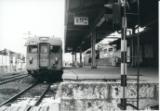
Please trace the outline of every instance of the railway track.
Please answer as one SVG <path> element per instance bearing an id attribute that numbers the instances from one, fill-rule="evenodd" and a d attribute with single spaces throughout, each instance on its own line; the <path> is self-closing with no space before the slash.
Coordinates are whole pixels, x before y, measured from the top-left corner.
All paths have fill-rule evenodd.
<path id="1" fill-rule="evenodd" d="M 18 77 L 23 75 L 27 75 L 25 74 L 21 74 L 23 73 L 19 74 L 9 75 L 5 75 L 0 78 L 0 80 L 10 79 L 11 78 Z"/>
<path id="2" fill-rule="evenodd" d="M 12 77 L 17 77 L 28 73 L 24 71 L 22 72 L 16 72 L 3 74 L 0 75 L 0 80 L 8 79 Z"/>
<path id="3" fill-rule="evenodd" d="M 14 101 L 23 94 L 38 84 L 39 83 L 34 83 L 36 84 L 33 84 L 28 87 L 22 91 L 17 94 L 13 96 L 7 100 L 0 104 L 0 108 L 1 107 L 5 105 L 10 102 Z"/>
<path id="4" fill-rule="evenodd" d="M 38 106 L 41 102 L 44 97 L 48 91 L 51 85 L 52 84 L 48 84 L 47 89 L 46 87 L 46 91 L 45 89 L 39 98 L 34 104 L 33 106 Z M 31 111 L 29 110 L 33 107 L 31 106 L 27 108 L 26 111 Z"/>
<path id="5" fill-rule="evenodd" d="M 13 103 L 15 101 L 21 96 L 29 91 L 33 88 L 37 86 L 37 88 L 39 83 L 35 83 L 31 85 L 22 91 L 10 98 L 4 102 L 0 104 L 0 107 L 4 106 L 10 103 Z M 50 88 L 51 84 L 47 84 L 47 88 L 46 86 L 45 90 L 42 91 L 42 92 L 34 104 L 28 107 L 27 107 L 25 111 L 30 111 L 33 106 L 38 106 L 41 102 Z"/>
<path id="6" fill-rule="evenodd" d="M 15 75 L 19 75 L 23 72 L 15 72 L 11 73 L 6 74 L 5 72 L 5 74 L 1 74 L 2 77 L 6 77 Z"/>
<path id="7" fill-rule="evenodd" d="M 0 84 L 1 85 L 11 82 L 16 81 L 14 80 L 18 80 L 29 76 L 31 75 L 25 74 L 23 75 L 18 75 L 10 77 L 1 81 Z"/>

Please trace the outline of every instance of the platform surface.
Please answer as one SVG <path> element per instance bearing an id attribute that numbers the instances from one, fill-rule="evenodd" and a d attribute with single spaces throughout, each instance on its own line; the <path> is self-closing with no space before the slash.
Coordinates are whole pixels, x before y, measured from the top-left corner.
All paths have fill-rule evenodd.
<path id="1" fill-rule="evenodd" d="M 71 68 L 65 68 L 64 70 L 63 77 L 62 75 L 63 80 L 120 80 L 120 67 L 106 66 L 100 66 L 96 68 L 98 69 L 91 69 L 91 67 L 87 66 L 86 68 L 86 66 L 82 68 L 75 68 L 69 67 Z M 147 67 L 145 68 L 140 68 L 140 79 L 143 80 L 150 82 L 157 82 L 158 84 L 158 68 L 151 68 Z M 127 74 L 127 78 L 133 80 L 131 79 L 135 80 L 137 76 L 136 77 L 137 73 L 137 68 L 128 68 Z"/>

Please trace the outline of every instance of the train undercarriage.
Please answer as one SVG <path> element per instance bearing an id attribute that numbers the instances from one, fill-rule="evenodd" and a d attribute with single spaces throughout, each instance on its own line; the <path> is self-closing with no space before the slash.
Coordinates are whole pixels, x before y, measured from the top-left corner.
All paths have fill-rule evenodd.
<path id="1" fill-rule="evenodd" d="M 44 81 L 62 81 L 62 78 L 63 70 L 53 70 L 43 69 L 39 69 L 37 70 L 28 70 L 28 74 L 33 75 L 31 76 L 37 79 L 37 80 Z"/>

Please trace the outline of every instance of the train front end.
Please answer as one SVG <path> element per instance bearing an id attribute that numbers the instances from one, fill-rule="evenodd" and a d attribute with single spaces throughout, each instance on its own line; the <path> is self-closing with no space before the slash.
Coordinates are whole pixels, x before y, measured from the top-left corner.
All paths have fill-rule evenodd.
<path id="1" fill-rule="evenodd" d="M 27 69 L 30 74 L 34 77 L 38 79 L 45 79 L 50 80 L 48 79 L 60 80 L 62 77 L 63 70 L 62 67 L 62 44 L 61 40 L 55 38 L 49 39 L 51 38 L 40 37 L 37 43 L 38 44 L 34 46 L 32 45 L 28 45 L 28 49 L 29 49 L 27 53 L 28 62 L 27 63 Z M 32 48 L 38 48 L 33 50 L 35 51 L 30 51 Z"/>

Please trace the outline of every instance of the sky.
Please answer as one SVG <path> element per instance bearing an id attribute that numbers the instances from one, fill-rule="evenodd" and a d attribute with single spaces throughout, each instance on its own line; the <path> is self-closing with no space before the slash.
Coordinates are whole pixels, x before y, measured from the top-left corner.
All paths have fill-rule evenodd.
<path id="1" fill-rule="evenodd" d="M 27 37 L 29 36 L 27 32 L 30 32 L 30 36 L 35 36 L 33 35 L 42 36 L 51 36 L 60 37 L 63 41 L 64 39 L 64 12 L 65 0 L 0 0 L 0 50 L 4 49 L 5 48 L 21 53 L 25 54 L 26 52 L 25 42 Z"/>

